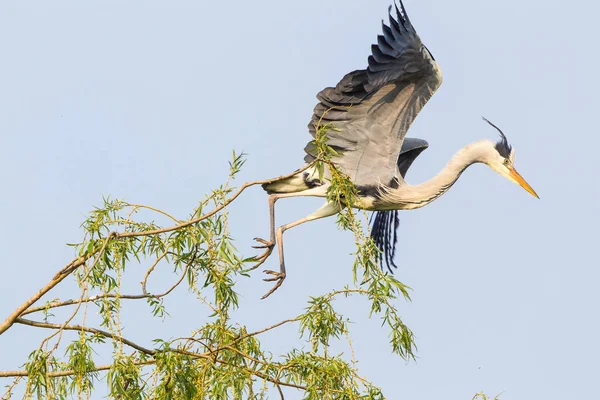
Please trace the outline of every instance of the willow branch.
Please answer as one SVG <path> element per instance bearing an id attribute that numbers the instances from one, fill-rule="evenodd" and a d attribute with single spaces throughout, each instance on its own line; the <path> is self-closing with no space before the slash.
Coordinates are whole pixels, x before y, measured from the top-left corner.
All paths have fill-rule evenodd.
<path id="1" fill-rule="evenodd" d="M 90 253 L 83 256 L 81 256 L 73 260 L 57 273 L 48 284 L 47 284 L 20 306 L 4 321 L 0 325 L 0 336 L 15 323 L 16 319 L 20 317 L 24 311 L 36 302 L 43 296 L 57 285 L 63 280 L 86 262 L 94 254 Z M 116 233 L 112 232 L 107 236 L 99 252 L 101 254 L 105 249 L 109 241 Z"/>
<path id="2" fill-rule="evenodd" d="M 30 375 L 26 370 L 15 370 L 13 371 L 0 371 L 0 378 L 21 377 L 25 377 Z M 57 377 L 61 377 L 75 375 L 81 372 L 71 370 L 67 370 L 63 371 L 56 371 L 48 372 L 47 376 L 52 378 Z M 105 365 L 97 366 L 85 372 L 90 373 L 104 371 L 109 370 L 114 367 L 114 364 L 109 364 Z M 147 360 L 142 362 L 133 362 L 134 365 L 143 366 L 152 365 L 157 362 L 154 360 Z"/>
<path id="3" fill-rule="evenodd" d="M 18 318 L 14 321 L 17 323 L 44 328 L 83 331 L 100 335 L 117 340 L 139 351 L 151 356 L 155 355 L 158 351 L 147 349 L 120 336 L 109 333 L 98 329 L 72 325 L 62 326 L 58 324 L 52 324 Z M 244 367 L 233 365 L 226 361 L 216 357 L 213 359 L 209 352 L 203 353 L 199 353 L 176 349 L 169 349 L 173 352 L 198 358 L 210 359 L 217 363 L 234 366 L 244 370 L 249 373 L 276 385 L 290 387 L 298 389 L 306 390 L 305 386 L 288 383 L 272 377 L 266 374 Z M 15 371 L 0 371 L 0 378 L 5 377 L 11 377 L 28 376 L 27 371 L 21 370 Z M 56 377 L 72 375 L 77 373 L 74 371 L 56 371 L 48 373 L 48 377 Z M 104 365 L 96 367 L 87 372 L 96 372 L 110 369 L 113 365 Z M 228 349 L 256 362 L 259 361 L 236 349 L 228 347 Z M 155 360 L 148 360 L 144 362 L 135 362 L 136 365 L 148 365 L 155 364 Z"/>
<path id="4" fill-rule="evenodd" d="M 121 336 L 110 333 L 99 329 L 87 327 L 79 325 L 65 325 L 48 323 L 35 321 L 21 318 L 17 318 L 14 322 L 17 323 L 42 328 L 61 330 L 65 330 L 82 331 L 103 336 L 123 343 L 139 351 L 151 356 L 156 355 L 156 350 L 147 349 Z"/>
<path id="5" fill-rule="evenodd" d="M 121 239 L 121 238 L 149 236 L 174 231 L 188 226 L 193 225 L 214 215 L 223 209 L 236 199 L 243 191 L 252 186 L 260 184 L 267 184 L 277 180 L 289 178 L 310 168 L 317 160 L 290 174 L 266 180 L 261 180 L 244 183 L 235 193 L 222 204 L 211 211 L 201 216 L 181 224 L 166 228 L 141 232 L 124 232 L 122 233 L 112 232 L 108 235 L 100 252 L 103 251 L 111 238 Z M 3 321 L 0 325 L 0 336 L 13 325 L 16 319 L 23 315 L 26 310 L 73 272 L 82 265 L 95 254 L 90 253 L 74 259 L 62 269 L 43 287 L 20 306 Z"/>
<path id="6" fill-rule="evenodd" d="M 86 257 L 79 257 L 74 259 L 56 274 L 49 283 L 48 283 L 29 299 L 20 306 L 0 324 L 0 335 L 12 326 L 16 318 L 18 318 L 24 311 L 41 298 L 45 294 L 56 286 L 72 272 L 87 261 L 91 255 L 87 255 Z"/>
<path id="7" fill-rule="evenodd" d="M 52 278 L 52 280 L 43 287 L 36 293 L 19 307 L 0 324 L 0 335 L 3 333 L 13 325 L 15 320 L 28 308 L 40 299 L 44 295 L 57 285 L 76 269 L 85 263 L 91 255 L 84 257 L 79 257 L 73 260 L 68 264 Z"/>
<path id="8" fill-rule="evenodd" d="M 263 329 L 244 335 L 234 340 L 230 345 L 233 345 L 248 338 L 258 335 L 279 327 L 283 325 L 291 322 L 295 322 L 299 321 L 301 317 L 296 317 L 296 318 L 284 320 L 280 322 Z"/>
<path id="9" fill-rule="evenodd" d="M 303 390 L 307 390 L 307 386 L 298 385 L 278 380 L 260 372 L 248 369 L 246 369 L 247 372 L 260 378 L 268 381 L 276 385 L 285 386 Z M 220 363 L 229 364 L 220 360 L 219 360 L 217 360 L 217 362 L 222 362 Z"/>
<path id="10" fill-rule="evenodd" d="M 180 354 L 187 355 L 193 357 L 203 358 L 207 358 L 217 363 L 223 364 L 239 368 L 239 369 L 244 370 L 252 375 L 253 375 L 277 385 L 285 386 L 294 388 L 298 389 L 307 390 L 306 386 L 298 385 L 281 381 L 266 374 L 262 373 L 258 371 L 232 364 L 215 356 L 214 359 L 208 355 L 211 353 L 197 353 L 183 350 L 175 349 L 169 349 L 172 351 Z"/>
<path id="11" fill-rule="evenodd" d="M 169 247 L 167 247 L 164 252 L 160 255 L 150 267 L 147 271 L 142 280 L 141 283 L 143 293 L 147 295 L 148 293 L 146 287 L 148 278 L 160 261 L 164 259 L 167 256 Z"/>
<path id="12" fill-rule="evenodd" d="M 198 217 L 178 225 L 176 225 L 166 228 L 159 229 L 140 232 L 130 232 L 118 233 L 116 237 L 119 238 L 138 237 L 149 236 L 170 232 L 189 226 L 193 225 L 214 215 L 226 207 L 238 197 L 243 191 L 252 186 L 263 184 L 268 184 L 278 180 L 289 178 L 310 168 L 316 161 L 316 160 L 287 175 L 284 175 L 266 180 L 261 180 L 244 183 L 232 196 L 225 200 L 222 204 L 211 211 Z"/>
<path id="13" fill-rule="evenodd" d="M 159 209 L 149 206 L 137 204 L 134 204 L 126 203 L 127 206 L 132 207 L 132 213 L 136 212 L 139 209 L 146 209 L 163 215 L 169 218 L 176 223 L 182 222 L 173 216 Z"/>
<path id="14" fill-rule="evenodd" d="M 149 293 L 136 295 L 116 294 L 109 293 L 97 295 L 82 299 L 76 299 L 78 300 L 71 299 L 59 302 L 59 301 L 47 304 L 43 306 L 33 307 L 28 309 L 21 314 L 22 316 L 37 312 L 71 305 L 80 303 L 87 303 L 108 298 L 114 298 L 130 300 L 137 300 L 150 298 L 154 298 L 158 299 L 166 296 L 172 292 L 182 282 L 186 275 L 189 265 L 188 265 L 178 280 L 169 289 L 162 293 L 156 294 Z"/>
<path id="15" fill-rule="evenodd" d="M 52 303 L 42 306 L 35 307 L 28 309 L 21 314 L 22 316 L 37 312 L 55 308 L 58 308 L 75 304 L 81 303 L 93 302 L 97 300 L 108 298 L 131 299 L 135 300 L 147 298 L 152 297 L 159 297 L 151 294 L 143 295 L 128 295 L 106 294 L 92 296 L 87 298 L 74 300 L 72 299 L 60 302 L 56 302 Z"/>

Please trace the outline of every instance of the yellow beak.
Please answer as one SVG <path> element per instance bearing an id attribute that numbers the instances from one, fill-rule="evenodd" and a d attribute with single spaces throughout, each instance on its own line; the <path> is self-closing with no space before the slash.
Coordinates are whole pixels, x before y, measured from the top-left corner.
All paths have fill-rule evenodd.
<path id="1" fill-rule="evenodd" d="M 508 166 L 510 176 L 514 179 L 516 183 L 517 183 L 527 191 L 534 196 L 539 199 L 539 197 L 532 187 L 528 184 L 520 174 L 511 166 L 509 168 Z"/>

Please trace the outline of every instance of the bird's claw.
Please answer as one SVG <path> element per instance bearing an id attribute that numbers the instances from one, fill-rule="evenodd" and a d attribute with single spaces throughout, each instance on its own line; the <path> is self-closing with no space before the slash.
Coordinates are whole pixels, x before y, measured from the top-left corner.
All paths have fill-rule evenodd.
<path id="1" fill-rule="evenodd" d="M 260 255 L 254 257 L 254 259 L 257 263 L 250 269 L 252 270 L 256 269 L 265 262 L 268 257 L 272 254 L 275 244 L 275 240 L 269 241 L 257 237 L 253 239 L 261 245 L 251 246 L 256 249 L 265 249 L 264 253 Z M 270 277 L 262 279 L 267 282 L 275 282 L 275 285 L 260 299 L 265 299 L 268 297 L 281 286 L 286 277 L 285 268 L 283 264 L 281 266 L 281 271 L 277 271 L 267 270 L 263 271 L 267 274 L 272 276 Z"/>
<path id="2" fill-rule="evenodd" d="M 260 249 L 270 249 L 272 250 L 275 244 L 273 241 L 267 241 L 261 238 L 256 237 L 254 240 L 260 243 L 262 243 L 262 245 L 251 246 L 253 247 L 251 248 Z"/>
<path id="3" fill-rule="evenodd" d="M 253 270 L 261 266 L 272 253 L 275 245 L 275 243 L 271 241 L 267 241 L 263 239 L 259 238 L 254 238 L 254 240 L 263 244 L 258 246 L 252 246 L 253 248 L 260 249 L 266 249 L 262 254 L 258 255 L 253 258 L 256 264 L 249 269 Z"/>
<path id="4" fill-rule="evenodd" d="M 274 241 L 268 241 L 264 239 L 257 237 L 255 237 L 254 240 L 262 244 L 262 245 L 253 246 L 251 247 L 259 249 L 262 248 L 268 248 L 272 249 L 274 247 L 275 243 Z"/>
<path id="5" fill-rule="evenodd" d="M 263 280 L 267 282 L 276 282 L 274 286 L 265 295 L 260 298 L 264 300 L 268 297 L 281 286 L 286 277 L 286 273 L 284 272 L 280 272 L 269 270 L 265 270 L 264 273 L 274 276 L 271 278 L 264 278 Z"/>
<path id="6" fill-rule="evenodd" d="M 264 278 L 263 280 L 267 282 L 271 282 L 280 280 L 284 280 L 286 276 L 286 274 L 282 272 L 279 272 L 270 270 L 266 270 L 263 272 L 270 275 L 274 275 L 274 277 L 268 278 Z"/>

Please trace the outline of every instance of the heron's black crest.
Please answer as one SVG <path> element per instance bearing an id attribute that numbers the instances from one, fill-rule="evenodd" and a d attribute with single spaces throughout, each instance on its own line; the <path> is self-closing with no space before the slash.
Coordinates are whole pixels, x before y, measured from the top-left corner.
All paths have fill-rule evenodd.
<path id="1" fill-rule="evenodd" d="M 509 157 L 512 150 L 512 146 L 509 144 L 505 135 L 498 127 L 484 117 L 482 117 L 484 121 L 485 121 L 493 127 L 499 132 L 501 137 L 500 141 L 497 142 L 495 147 L 498 152 L 502 157 L 507 158 Z"/>
<path id="2" fill-rule="evenodd" d="M 397 231 L 399 224 L 399 218 L 397 209 L 390 211 L 379 211 L 372 214 L 371 219 L 372 227 L 371 232 L 371 236 L 375 244 L 380 251 L 378 260 L 383 268 L 384 261 L 389 271 L 393 273 L 392 267 L 397 268 L 397 267 L 393 260 L 395 255 L 395 251 L 398 238 Z"/>

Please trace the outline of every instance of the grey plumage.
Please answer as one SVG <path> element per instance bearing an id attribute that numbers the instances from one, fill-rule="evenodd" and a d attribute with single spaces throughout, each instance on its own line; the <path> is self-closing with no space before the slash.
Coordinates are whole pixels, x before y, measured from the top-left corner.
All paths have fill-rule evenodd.
<path id="1" fill-rule="evenodd" d="M 427 146 L 427 142 L 417 139 L 404 139 L 409 127 L 421 109 L 441 84 L 441 73 L 432 55 L 422 43 L 410 21 L 401 2 L 401 10 L 396 6 L 396 19 L 389 12 L 389 26 L 382 22 L 383 35 L 378 35 L 377 44 L 372 45 L 367 69 L 350 72 L 333 88 L 325 88 L 317 96 L 320 102 L 315 106 L 313 117 L 308 127 L 311 134 L 315 138 L 318 124 L 332 123 L 338 130 L 327 130 L 328 143 L 342 156 L 334 160 L 342 171 L 349 175 L 361 194 L 376 197 L 381 183 L 395 188 L 400 184 L 413 161 Z M 381 259 L 391 271 L 397 240 L 398 210 L 376 212 L 371 219 L 371 236 L 381 252 Z M 313 144 L 306 145 L 306 162 L 314 161 L 316 151 Z"/>
<path id="2" fill-rule="evenodd" d="M 380 262 L 389 268 L 395 267 L 394 258 L 397 240 L 398 210 L 411 210 L 425 206 L 444 194 L 471 164 L 484 163 L 503 176 L 520 185 L 537 198 L 536 193 L 514 169 L 514 152 L 502 131 L 490 122 L 485 120 L 500 132 L 501 140 L 497 142 L 486 140 L 477 141 L 461 149 L 435 177 L 421 184 L 409 185 L 403 179 L 415 159 L 429 145 L 423 139 L 405 138 L 408 129 L 422 108 L 442 83 L 441 71 L 432 55 L 421 41 L 408 17 L 401 0 L 400 7 L 395 6 L 395 18 L 389 8 L 389 24 L 382 23 L 382 34 L 377 37 L 377 43 L 372 46 L 367 68 L 347 73 L 336 86 L 323 89 L 317 96 L 319 102 L 314 109 L 312 118 L 308 126 L 309 132 L 314 138 L 321 125 L 330 124 L 336 128 L 326 130 L 327 142 L 337 153 L 331 159 L 351 180 L 358 190 L 357 203 L 344 205 L 374 211 L 372 235 L 374 242 L 381 251 Z M 275 229 L 274 204 L 280 198 L 303 196 L 327 197 L 329 184 L 326 168 L 324 180 L 320 181 L 317 169 L 313 166 L 304 171 L 264 184 L 263 188 L 269 193 L 270 229 L 270 240 L 257 239 L 266 250 L 257 260 L 264 262 L 277 243 L 280 257 L 280 271 L 265 271 L 276 284 L 263 298 L 269 295 L 280 286 L 286 276 L 283 252 L 283 232 L 302 223 L 337 214 L 342 205 L 327 202 L 319 209 L 303 218 Z M 309 142 L 305 149 L 305 161 L 310 164 L 318 155 L 314 142 Z"/>
<path id="3" fill-rule="evenodd" d="M 309 124 L 309 132 L 314 138 L 318 124 L 332 123 L 338 129 L 327 131 L 328 144 L 342 155 L 334 160 L 341 170 L 347 174 L 359 188 L 377 183 L 389 184 L 393 179 L 402 179 L 397 164 L 406 132 L 418 113 L 442 82 L 441 72 L 431 54 L 424 46 L 409 20 L 401 2 L 401 10 L 396 7 L 396 20 L 392 15 L 390 6 L 389 26 L 382 22 L 383 33 L 372 47 L 367 69 L 350 72 L 334 87 L 325 88 L 317 96 L 319 101 Z M 316 155 L 314 145 L 310 142 L 305 149 L 307 153 L 304 161 L 311 162 Z"/>

